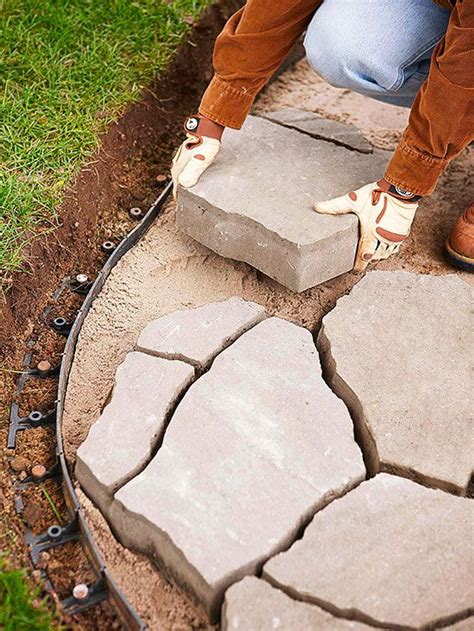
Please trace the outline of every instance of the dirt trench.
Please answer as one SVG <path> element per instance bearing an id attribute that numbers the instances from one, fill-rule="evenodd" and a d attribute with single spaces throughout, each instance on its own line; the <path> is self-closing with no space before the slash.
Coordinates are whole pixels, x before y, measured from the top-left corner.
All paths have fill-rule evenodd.
<path id="1" fill-rule="evenodd" d="M 141 242 L 125 255 L 112 273 L 84 323 L 80 336 L 67 392 L 63 430 L 69 461 L 73 464 L 76 450 L 86 436 L 90 426 L 98 417 L 107 399 L 117 366 L 134 344 L 141 329 L 148 321 L 177 309 L 188 308 L 237 295 L 264 305 L 269 313 L 288 319 L 317 333 L 324 315 L 333 308 L 338 298 L 348 292 L 363 275 L 350 273 L 299 294 L 291 292 L 246 264 L 222 258 L 175 230 L 174 205 L 171 201 Z M 299 107 L 333 119 L 356 124 L 374 145 L 386 149 L 394 149 L 407 121 L 408 111 L 371 101 L 353 93 L 328 86 L 312 72 L 306 61 L 302 60 L 273 83 L 256 103 L 255 112 L 275 110 L 284 107 Z M 122 547 L 114 537 L 104 519 L 87 498 L 79 493 L 98 543 L 115 578 L 139 613 L 151 628 L 174 629 L 176 611 L 186 612 L 180 620 L 184 624 L 206 624 L 201 612 L 176 588 L 169 586 L 149 560 Z M 405 270 L 434 274 L 457 273 L 444 262 L 441 248 L 451 225 L 473 196 L 469 175 L 473 165 L 472 150 L 467 150 L 446 172 L 433 196 L 422 202 L 412 233 L 398 257 L 379 263 L 376 268 L 386 270 Z M 471 280 L 467 274 L 461 274 L 464 279 Z M 193 611 L 194 623 L 188 617 Z"/>

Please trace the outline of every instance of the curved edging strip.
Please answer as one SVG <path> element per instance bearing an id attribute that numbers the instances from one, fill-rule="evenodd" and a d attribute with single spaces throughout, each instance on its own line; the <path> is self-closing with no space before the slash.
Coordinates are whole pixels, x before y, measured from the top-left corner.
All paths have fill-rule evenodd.
<path id="1" fill-rule="evenodd" d="M 60 368 L 57 402 L 57 419 L 56 430 L 57 456 L 63 477 L 63 489 L 68 511 L 71 521 L 75 521 L 81 534 L 81 540 L 87 556 L 102 579 L 112 601 L 120 615 L 126 624 L 126 628 L 132 630 L 141 630 L 147 628 L 116 583 L 106 566 L 101 553 L 94 541 L 81 505 L 77 497 L 65 456 L 63 447 L 62 424 L 66 391 L 78 338 L 85 319 L 95 299 L 102 289 L 111 271 L 123 256 L 127 252 L 144 236 L 160 213 L 172 190 L 171 181 L 150 208 L 141 222 L 124 238 L 113 252 L 98 275 L 80 309 L 69 334 L 66 344 Z"/>

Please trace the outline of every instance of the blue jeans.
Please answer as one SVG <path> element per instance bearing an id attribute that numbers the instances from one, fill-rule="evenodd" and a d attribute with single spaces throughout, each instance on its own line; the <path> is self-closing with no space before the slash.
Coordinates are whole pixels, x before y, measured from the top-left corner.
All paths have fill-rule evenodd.
<path id="1" fill-rule="evenodd" d="M 333 86 L 349 89 L 367 96 L 395 105 L 410 107 L 418 91 L 428 74 L 433 49 L 446 32 L 450 14 L 448 10 L 441 7 L 432 0 L 323 0 L 308 28 L 304 43 L 309 63 L 320 76 Z"/>

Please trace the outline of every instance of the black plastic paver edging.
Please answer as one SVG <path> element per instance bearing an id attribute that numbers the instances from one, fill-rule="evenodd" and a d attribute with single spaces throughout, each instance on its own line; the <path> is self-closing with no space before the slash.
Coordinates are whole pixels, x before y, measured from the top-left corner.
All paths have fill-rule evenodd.
<path id="1" fill-rule="evenodd" d="M 63 489 L 65 496 L 68 513 L 72 519 L 77 518 L 80 531 L 86 553 L 93 565 L 101 574 L 107 587 L 109 594 L 126 625 L 127 630 L 143 630 L 147 628 L 115 582 L 107 569 L 101 553 L 95 543 L 75 490 L 63 449 L 62 424 L 66 391 L 78 338 L 83 323 L 95 299 L 99 294 L 112 270 L 125 253 L 129 251 L 146 233 L 159 214 L 172 189 L 172 183 L 170 182 L 146 214 L 143 219 L 120 243 L 112 253 L 99 273 L 80 309 L 68 336 L 60 368 L 57 401 L 57 421 L 56 430 L 57 454 L 63 476 Z"/>

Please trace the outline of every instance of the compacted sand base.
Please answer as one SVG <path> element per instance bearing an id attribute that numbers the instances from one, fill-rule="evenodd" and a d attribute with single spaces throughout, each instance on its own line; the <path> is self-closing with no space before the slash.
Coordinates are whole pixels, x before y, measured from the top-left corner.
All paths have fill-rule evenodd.
<path id="1" fill-rule="evenodd" d="M 117 366 L 134 344 L 140 331 L 148 321 L 178 309 L 192 307 L 238 295 L 263 305 L 267 311 L 317 331 L 323 316 L 332 308 L 339 297 L 349 291 L 362 275 L 350 273 L 299 294 L 291 292 L 245 264 L 223 259 L 177 231 L 174 222 L 174 204 L 170 203 L 142 241 L 125 255 L 113 271 L 85 321 L 79 340 L 68 388 L 63 428 L 68 457 L 73 467 L 76 450 L 99 415 L 109 395 Z M 255 108 L 256 112 L 292 107 L 309 110 L 333 119 L 355 123 L 375 146 L 393 150 L 409 118 L 406 110 L 372 101 L 348 91 L 330 87 L 315 75 L 304 60 L 282 76 L 263 95 Z M 80 494 L 94 537 L 119 585 L 150 628 L 173 629 L 210 628 L 202 614 L 178 590 L 167 583 L 148 560 L 125 549 L 115 540 L 103 518 L 85 496 Z M 472 151 L 468 150 L 450 166 L 433 195 L 421 204 L 411 236 L 398 257 L 379 263 L 377 270 L 405 270 L 436 274 L 455 273 L 442 259 L 442 245 L 453 222 L 472 199 L 473 191 L 469 183 L 469 174 L 473 166 Z M 462 274 L 464 279 L 471 282 L 468 274 Z"/>

